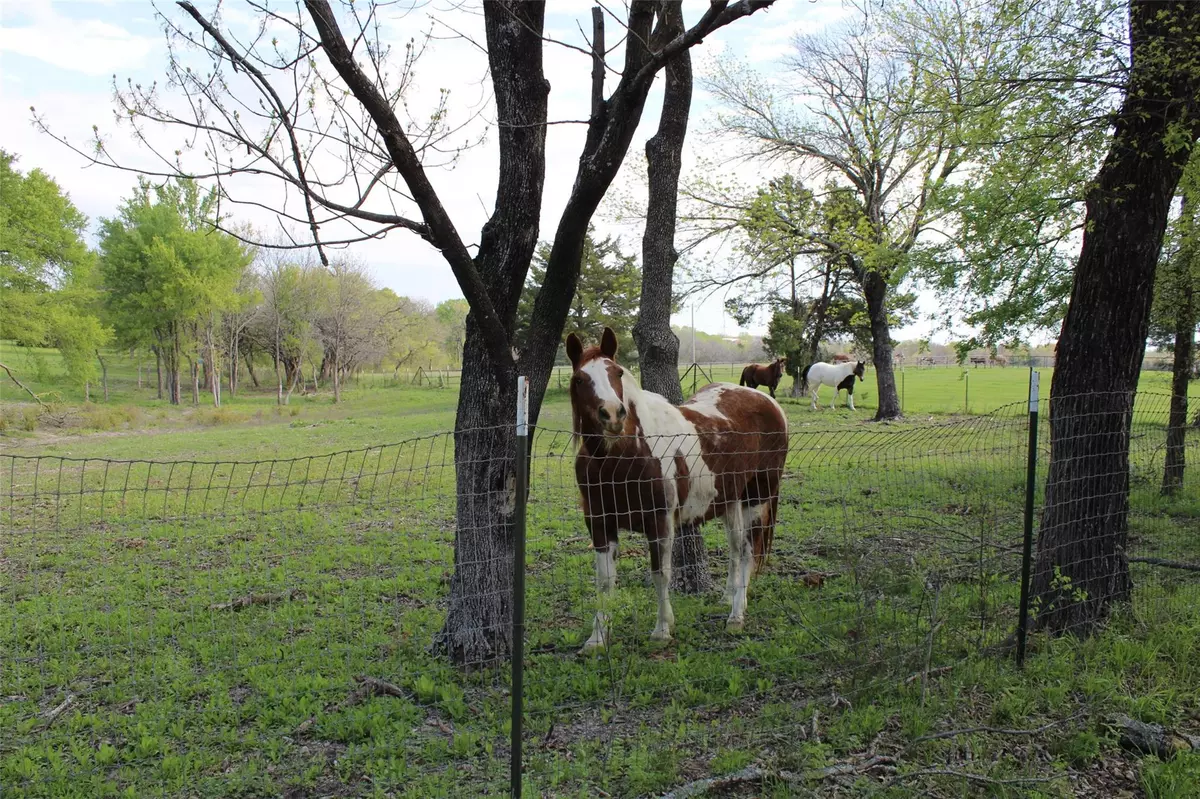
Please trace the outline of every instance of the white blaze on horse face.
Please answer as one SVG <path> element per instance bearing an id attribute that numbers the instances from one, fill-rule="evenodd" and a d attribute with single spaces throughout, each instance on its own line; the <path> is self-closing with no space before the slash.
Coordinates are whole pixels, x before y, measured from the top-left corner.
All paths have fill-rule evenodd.
<path id="1" fill-rule="evenodd" d="M 596 586 L 601 609 L 596 612 L 592 634 L 584 645 L 584 652 L 601 648 L 607 645 L 607 630 L 610 616 L 602 609 L 606 606 L 608 597 L 615 591 L 616 581 L 616 568 L 615 564 L 618 548 L 617 542 L 612 542 L 607 548 L 595 551 Z"/>
<path id="2" fill-rule="evenodd" d="M 617 412 L 625 406 L 612 384 L 607 369 L 614 363 L 608 359 L 602 358 L 597 358 L 588 362 L 580 371 L 591 381 L 594 393 L 599 403 L 599 408 L 605 410 L 609 415 L 611 422 L 606 424 L 611 428 L 618 427 L 618 419 Z M 624 388 L 624 376 L 621 382 Z"/>

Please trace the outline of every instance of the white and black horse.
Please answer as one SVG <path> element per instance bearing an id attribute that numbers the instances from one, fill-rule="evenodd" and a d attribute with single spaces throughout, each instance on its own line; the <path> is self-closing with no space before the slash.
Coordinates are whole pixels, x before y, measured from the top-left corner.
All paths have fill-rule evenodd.
<path id="1" fill-rule="evenodd" d="M 831 408 L 836 408 L 836 400 L 841 390 L 846 390 L 849 410 L 854 410 L 853 395 L 855 376 L 862 382 L 865 372 L 865 362 L 860 361 L 855 363 L 832 364 L 824 362 L 811 363 L 804 371 L 801 377 L 801 391 L 810 393 L 812 401 L 812 409 L 816 410 L 820 386 L 827 385 L 835 388 Z"/>

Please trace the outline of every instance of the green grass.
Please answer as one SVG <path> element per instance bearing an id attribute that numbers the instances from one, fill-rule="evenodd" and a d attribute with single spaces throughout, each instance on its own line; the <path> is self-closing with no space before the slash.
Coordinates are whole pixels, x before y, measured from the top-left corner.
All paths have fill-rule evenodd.
<path id="1" fill-rule="evenodd" d="M 42 461 L 0 461 L 0 785 L 5 796 L 502 796 L 507 789 L 508 669 L 454 670 L 427 650 L 442 622 L 453 559 L 453 441 L 441 436 L 385 445 L 452 427 L 456 389 L 397 386 L 381 376 L 374 387 L 351 388 L 339 407 L 327 395 L 299 398 L 277 415 L 271 394 L 239 396 L 217 421 L 137 395 L 125 420 L 97 431 L 72 424 L 4 432 L 4 454 L 51 455 Z M 986 650 L 1006 637 L 1015 620 L 1025 437 L 1020 410 L 993 417 L 958 415 L 959 370 L 923 369 L 905 375 L 907 422 L 868 426 L 873 398 L 859 394 L 857 414 L 785 402 L 795 431 L 774 555 L 751 589 L 747 632 L 729 636 L 719 596 L 675 597 L 676 641 L 666 647 L 649 644 L 654 608 L 643 543 L 625 536 L 612 612 L 614 643 L 600 658 L 577 657 L 595 607 L 591 558 L 574 495 L 564 393 L 552 385 L 535 450 L 529 506 L 526 779 L 530 796 L 638 796 L 754 764 L 803 778 L 767 783 L 756 796 L 830 791 L 834 783 L 803 777 L 871 751 L 896 758 L 897 780 L 872 771 L 845 781 L 846 794 L 876 796 L 1068 796 L 1086 784 L 1176 798 L 1200 792 L 1195 755 L 1164 763 L 1123 755 L 1104 720 L 1111 711 L 1196 731 L 1200 684 L 1200 579 L 1135 564 L 1136 599 L 1089 641 L 1035 639 L 1024 672 Z M 1132 534 L 1137 553 L 1200 560 L 1200 483 L 1193 468 L 1181 497 L 1166 501 L 1156 495 L 1160 426 L 1143 417 L 1134 462 Z M 979 368 L 968 379 L 975 413 L 1023 400 L 1027 371 Z M 55 458 L 281 460 L 276 464 L 208 466 L 61 461 Z M 388 680 L 404 693 L 348 702 L 360 674 Z M 705 526 L 714 573 L 722 571 L 723 531 Z M 251 593 L 279 599 L 233 611 L 216 608 Z M 978 731 L 940 738 L 948 729 L 1039 729 L 1036 737 Z M 45 719 L 70 695 L 74 702 L 47 729 Z M 985 783 L 930 772 L 949 769 L 979 775 Z"/>

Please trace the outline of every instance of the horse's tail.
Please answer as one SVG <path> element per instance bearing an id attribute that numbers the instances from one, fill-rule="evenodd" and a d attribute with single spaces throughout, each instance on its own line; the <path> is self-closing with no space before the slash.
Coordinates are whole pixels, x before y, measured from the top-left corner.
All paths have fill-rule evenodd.
<path id="1" fill-rule="evenodd" d="M 804 369 L 801 375 L 801 392 L 804 393 L 808 391 L 808 374 L 813 365 L 811 362 Z"/>
<path id="2" fill-rule="evenodd" d="M 752 574 L 758 574 L 763 568 L 772 549 L 775 523 L 777 517 L 778 503 L 778 493 L 764 506 L 760 517 L 752 520 L 750 531 L 752 555 Z"/>
<path id="3" fill-rule="evenodd" d="M 747 366 L 743 370 L 741 374 L 739 382 L 739 386 L 747 386 L 747 374 L 751 367 Z"/>

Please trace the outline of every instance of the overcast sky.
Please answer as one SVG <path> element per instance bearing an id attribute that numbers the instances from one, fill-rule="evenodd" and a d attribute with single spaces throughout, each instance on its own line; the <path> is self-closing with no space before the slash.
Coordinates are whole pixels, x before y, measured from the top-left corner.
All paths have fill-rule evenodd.
<path id="1" fill-rule="evenodd" d="M 54 131 L 81 145 L 87 143 L 93 124 L 110 133 L 109 148 L 127 164 L 149 164 L 148 157 L 113 120 L 113 78 L 148 84 L 165 76 L 166 46 L 154 6 L 145 0 L 83 0 L 64 2 L 0 0 L 0 145 L 20 156 L 19 169 L 41 168 L 56 179 L 95 226 L 100 217 L 111 216 L 137 179 L 129 173 L 94 166 L 31 126 L 32 105 Z M 485 55 L 454 31 L 482 42 L 482 17 L 455 0 L 435 0 L 418 6 L 403 0 L 389 7 L 383 19 L 385 38 L 396 46 L 431 29 L 437 37 L 418 63 L 410 107 L 430 107 L 440 88 L 451 90 L 450 112 L 465 117 L 471 108 L 491 120 Z M 780 0 L 774 7 L 722 29 L 694 50 L 698 76 L 708 59 L 739 57 L 762 69 L 773 69 L 796 33 L 814 31 L 836 20 L 843 13 L 840 0 Z M 449 269 L 434 250 L 409 233 L 393 232 L 384 241 L 354 246 L 352 253 L 367 263 L 379 283 L 405 295 L 436 301 L 462 296 Z M 491 207 L 495 191 L 497 155 L 493 136 L 463 155 L 453 170 L 432 170 L 430 177 L 465 241 L 473 243 Z M 584 133 L 583 125 L 558 124 L 548 130 L 546 181 L 540 234 L 550 239 L 571 187 Z M 588 117 L 590 60 L 582 53 L 549 44 L 546 51 L 546 73 L 551 83 L 550 120 L 579 120 Z M 554 0 L 546 25 L 548 36 L 583 46 L 581 26 L 590 31 L 591 0 Z M 704 132 L 713 121 L 713 103 L 697 82 L 684 171 L 695 165 L 697 152 L 711 158 L 723 148 Z M 720 294 L 695 307 L 696 327 L 709 332 L 735 334 L 740 328 L 724 313 Z M 644 142 L 656 129 L 662 92 L 658 88 L 650 97 L 627 163 L 643 160 Z M 616 227 L 603 213 L 595 220 L 599 230 L 624 235 L 629 251 L 639 252 L 640 230 Z M 235 30 L 251 21 L 238 1 L 223 4 L 223 23 Z M 930 335 L 932 324 L 925 320 L 894 333 L 899 339 Z M 684 14 L 690 25 L 708 4 L 703 0 L 684 0 Z M 196 27 L 172 1 L 157 6 L 178 23 Z M 273 225 L 269 215 L 245 213 L 247 219 L 264 228 Z M 609 46 L 619 37 L 619 24 L 608 19 Z M 196 6 L 207 15 L 214 9 L 214 0 L 197 0 Z M 921 296 L 925 313 L 935 308 L 931 297 Z M 603 3 L 608 9 L 623 14 L 621 2 Z M 674 320 L 689 325 L 690 307 Z M 615 186 L 630 186 L 629 174 L 622 174 Z M 253 198 L 259 188 L 247 185 L 240 190 Z M 749 330 L 760 333 L 763 325 L 756 322 Z M 616 83 L 610 75 L 607 91 Z"/>

